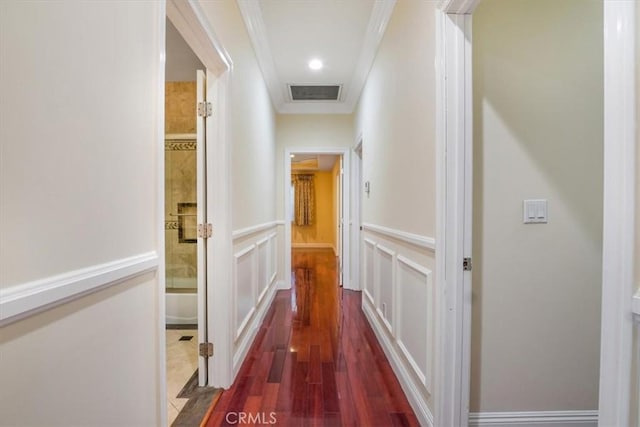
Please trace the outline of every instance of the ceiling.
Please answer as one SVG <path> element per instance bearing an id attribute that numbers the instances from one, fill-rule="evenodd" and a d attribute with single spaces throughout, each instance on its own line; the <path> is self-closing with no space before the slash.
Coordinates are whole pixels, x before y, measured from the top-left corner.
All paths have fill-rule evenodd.
<path id="1" fill-rule="evenodd" d="M 196 81 L 196 70 L 205 70 L 205 67 L 189 46 L 169 19 L 166 19 L 166 48 L 165 81 Z"/>
<path id="2" fill-rule="evenodd" d="M 301 154 L 295 154 L 295 157 L 291 158 L 292 171 L 298 170 L 301 171 L 328 171 L 332 170 L 336 161 L 341 157 L 337 155 L 317 154 L 308 154 L 305 153 Z"/>
<path id="3" fill-rule="evenodd" d="M 395 4 L 394 0 L 237 0 L 274 105 L 278 113 L 351 113 L 355 108 Z M 288 88 L 289 84 L 300 85 L 342 85 L 338 101 L 293 101 Z M 325 66 L 317 71 L 309 69 L 308 62 L 313 59 L 320 59 Z"/>

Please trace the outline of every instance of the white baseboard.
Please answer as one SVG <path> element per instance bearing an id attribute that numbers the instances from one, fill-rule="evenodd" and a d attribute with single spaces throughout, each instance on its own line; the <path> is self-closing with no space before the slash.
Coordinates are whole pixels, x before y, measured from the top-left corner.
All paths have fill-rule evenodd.
<path id="1" fill-rule="evenodd" d="M 507 426 L 544 427 L 598 427 L 598 410 L 586 410 L 584 411 L 539 411 L 517 412 L 488 412 L 470 413 L 469 422 L 469 426 L 503 427 Z"/>
<path id="2" fill-rule="evenodd" d="M 433 415 L 421 393 L 417 384 L 413 379 L 408 367 L 406 366 L 401 357 L 392 344 L 386 332 L 386 328 L 383 324 L 375 310 L 368 301 L 363 300 L 363 310 L 378 340 L 396 375 L 405 394 L 421 425 L 424 426 L 434 427 Z"/>

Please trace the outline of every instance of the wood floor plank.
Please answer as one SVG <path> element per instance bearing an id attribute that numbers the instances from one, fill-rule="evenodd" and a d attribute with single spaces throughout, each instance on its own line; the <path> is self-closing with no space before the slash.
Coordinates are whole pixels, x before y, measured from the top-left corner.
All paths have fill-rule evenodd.
<path id="1" fill-rule="evenodd" d="M 336 259 L 331 250 L 295 251 L 292 257 L 292 290 L 278 291 L 233 386 L 222 394 L 206 423 L 209 427 L 227 425 L 226 415 L 235 412 L 247 412 L 261 420 L 248 425 L 261 425 L 273 415 L 278 426 L 419 426 L 418 422 L 383 351 L 362 311 L 361 293 L 342 289 L 338 285 Z"/>

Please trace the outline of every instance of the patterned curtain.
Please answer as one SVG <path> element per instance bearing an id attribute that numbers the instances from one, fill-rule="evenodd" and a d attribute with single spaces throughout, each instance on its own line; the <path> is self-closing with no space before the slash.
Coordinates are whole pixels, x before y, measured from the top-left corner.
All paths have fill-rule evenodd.
<path id="1" fill-rule="evenodd" d="M 313 179 L 313 175 L 304 175 L 300 174 L 292 177 L 295 195 L 294 201 L 295 205 L 294 220 L 295 225 L 300 226 L 306 226 L 313 225 L 315 218 L 315 192 Z"/>

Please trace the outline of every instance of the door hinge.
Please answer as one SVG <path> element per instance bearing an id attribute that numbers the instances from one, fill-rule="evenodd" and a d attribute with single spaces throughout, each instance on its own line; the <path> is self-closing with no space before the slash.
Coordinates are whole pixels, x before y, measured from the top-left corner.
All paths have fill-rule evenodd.
<path id="1" fill-rule="evenodd" d="M 472 259 L 469 257 L 465 257 L 463 260 L 463 270 L 466 271 L 471 271 L 472 269 Z"/>
<path id="2" fill-rule="evenodd" d="M 197 228 L 198 236 L 200 238 L 205 238 L 203 239 L 211 238 L 212 236 L 212 226 L 211 222 L 206 224 L 199 224 Z"/>
<path id="3" fill-rule="evenodd" d="M 199 355 L 206 358 L 214 356 L 213 355 L 213 343 L 200 343 L 199 346 Z"/>
<path id="4" fill-rule="evenodd" d="M 197 108 L 197 112 L 199 117 L 208 117 L 212 116 L 213 111 L 212 104 L 209 102 L 199 102 Z"/>

